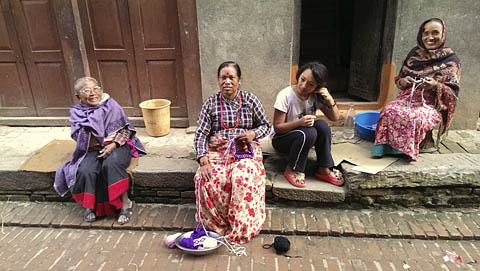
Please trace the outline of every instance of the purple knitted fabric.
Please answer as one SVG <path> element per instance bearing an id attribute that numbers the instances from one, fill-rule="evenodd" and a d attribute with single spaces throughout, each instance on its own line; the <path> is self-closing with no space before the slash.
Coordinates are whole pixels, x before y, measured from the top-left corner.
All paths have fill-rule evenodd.
<path id="1" fill-rule="evenodd" d="M 181 242 L 180 240 L 180 245 L 183 247 L 191 249 L 196 249 L 199 247 L 194 244 L 194 240 L 198 238 L 206 235 L 205 229 L 204 231 L 203 228 L 196 228 L 192 233 L 189 238 L 182 238 Z"/>

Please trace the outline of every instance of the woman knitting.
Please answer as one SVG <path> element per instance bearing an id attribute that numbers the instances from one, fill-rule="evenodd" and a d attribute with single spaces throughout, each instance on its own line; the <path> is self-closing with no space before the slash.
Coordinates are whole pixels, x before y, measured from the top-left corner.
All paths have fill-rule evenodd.
<path id="1" fill-rule="evenodd" d="M 240 244 L 246 243 L 260 232 L 265 219 L 265 170 L 263 164 L 262 152 L 258 140 L 268 135 L 271 129 L 263 105 L 254 94 L 239 89 L 241 78 L 241 71 L 238 64 L 229 61 L 221 64 L 218 69 L 217 74 L 220 91 L 206 99 L 197 120 L 198 127 L 194 140 L 195 151 L 200 165 L 194 178 L 196 188 L 197 210 L 199 220 L 205 227 L 222 235 L 231 243 Z"/>
<path id="2" fill-rule="evenodd" d="M 376 129 L 375 145 L 372 150 L 372 155 L 380 157 L 386 154 L 405 154 L 413 161 L 417 160 L 420 152 L 430 152 L 435 151 L 432 133 L 432 129 L 440 122 L 440 126 L 437 139 L 437 146 L 441 136 L 448 129 L 454 113 L 459 90 L 459 86 L 461 67 L 459 59 L 452 49 L 443 47 L 445 42 L 445 24 L 441 19 L 433 18 L 422 23 L 417 36 L 417 46 L 411 50 L 404 61 L 399 74 L 395 79 L 396 84 L 400 91 L 396 100 L 387 105 L 382 111 Z"/>

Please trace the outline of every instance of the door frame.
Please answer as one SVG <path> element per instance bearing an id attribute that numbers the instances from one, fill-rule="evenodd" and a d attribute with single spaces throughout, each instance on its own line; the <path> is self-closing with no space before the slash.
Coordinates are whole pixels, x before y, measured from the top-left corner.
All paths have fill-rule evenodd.
<path id="1" fill-rule="evenodd" d="M 203 104 L 202 93 L 199 46 L 196 0 L 177 0 L 177 5 L 179 24 L 179 30 L 181 46 L 183 58 L 183 70 L 185 85 L 185 89 L 187 108 L 188 122 L 189 126 L 196 126 L 197 118 Z"/>

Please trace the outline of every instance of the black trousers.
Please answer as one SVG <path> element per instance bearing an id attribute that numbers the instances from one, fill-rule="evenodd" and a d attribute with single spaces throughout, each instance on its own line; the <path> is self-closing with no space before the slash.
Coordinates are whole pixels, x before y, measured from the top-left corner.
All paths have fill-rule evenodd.
<path id="1" fill-rule="evenodd" d="M 299 127 L 284 134 L 277 134 L 273 137 L 272 142 L 273 147 L 278 151 L 282 153 L 288 154 L 288 162 L 295 172 L 305 172 L 305 170 L 309 151 L 314 145 L 317 158 L 317 164 L 319 168 L 330 168 L 334 166 L 333 159 L 331 155 L 331 130 L 328 124 L 323 120 L 315 120 L 313 127 Z"/>

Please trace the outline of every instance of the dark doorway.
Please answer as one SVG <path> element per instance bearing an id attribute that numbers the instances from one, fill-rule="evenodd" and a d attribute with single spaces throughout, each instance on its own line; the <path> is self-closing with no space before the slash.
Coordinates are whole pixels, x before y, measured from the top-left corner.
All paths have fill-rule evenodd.
<path id="1" fill-rule="evenodd" d="M 310 61 L 319 61 L 325 64 L 329 70 L 329 89 L 336 98 L 345 98 L 350 101 L 374 101 L 378 98 L 381 68 L 384 58 L 390 54 L 385 54 L 385 48 L 390 48 L 390 44 L 385 47 L 384 40 L 385 19 L 387 7 L 386 1 L 380 0 L 364 0 L 360 1 L 348 0 L 330 0 L 326 1 L 302 0 L 300 44 L 300 65 Z"/>
<path id="2" fill-rule="evenodd" d="M 308 0 L 302 0 L 301 23 L 300 52 L 300 65 L 310 61 L 318 61 L 326 65 L 329 70 L 329 89 L 334 93 L 336 97 L 347 95 L 349 76 L 351 44 L 353 24 L 354 0 L 332 0 L 328 1 Z"/>

